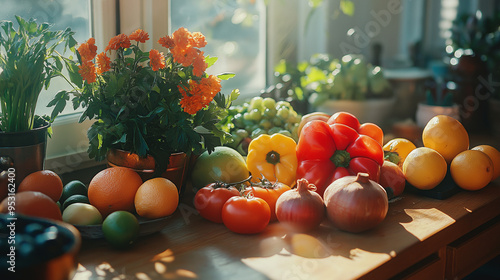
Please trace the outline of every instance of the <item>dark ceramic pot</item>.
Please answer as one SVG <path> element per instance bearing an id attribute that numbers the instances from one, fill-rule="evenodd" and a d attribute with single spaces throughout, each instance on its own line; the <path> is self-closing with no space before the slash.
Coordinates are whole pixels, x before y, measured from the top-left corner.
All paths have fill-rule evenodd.
<path id="1" fill-rule="evenodd" d="M 51 124 L 48 124 L 42 127 L 27 131 L 19 132 L 0 132 L 0 168 L 0 172 L 4 171 L 10 168 L 14 168 L 16 186 L 20 184 L 23 179 L 28 175 L 34 172 L 45 169 L 44 168 L 46 153 L 47 131 Z"/>

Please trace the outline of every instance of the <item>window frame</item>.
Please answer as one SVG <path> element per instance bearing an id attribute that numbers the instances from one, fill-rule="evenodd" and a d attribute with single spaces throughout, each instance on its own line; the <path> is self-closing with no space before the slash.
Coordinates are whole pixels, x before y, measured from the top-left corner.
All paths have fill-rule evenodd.
<path id="1" fill-rule="evenodd" d="M 171 32 L 170 27 L 170 0 L 91 0 L 92 33 L 98 49 L 104 49 L 110 38 L 120 33 L 130 33 L 139 28 L 147 30 L 153 38 L 161 37 Z M 298 53 L 306 49 L 304 43 L 295 45 L 289 42 L 306 42 L 309 38 L 299 26 L 303 23 L 310 9 L 303 0 L 292 0 L 285 5 L 280 1 L 269 1 L 265 13 L 265 23 L 266 33 L 264 42 L 266 47 L 265 64 L 266 68 L 265 83 L 265 88 L 274 82 L 274 75 L 273 70 L 278 61 L 283 58 L 295 61 L 303 56 Z M 87 120 L 82 123 L 77 123 L 81 113 L 75 113 L 59 116 L 52 125 L 53 133 L 47 144 L 47 158 L 44 167 L 61 174 L 88 167 L 104 164 L 89 158 L 87 153 L 88 143 L 86 132 L 94 120 Z M 146 49 L 161 47 L 158 43 L 151 40 L 142 46 Z M 255 92 L 240 97 L 241 100 L 260 94 L 260 92 Z M 324 52 L 327 42 L 318 47 Z M 278 40 L 269 40 L 270 37 L 279 37 Z M 300 17 L 300 22 L 294 19 Z M 285 27 L 287 32 L 282 32 Z M 296 16 L 290 16 L 291 12 Z M 290 52 L 285 50 L 291 48 Z"/>
<path id="2" fill-rule="evenodd" d="M 87 120 L 82 123 L 78 122 L 81 113 L 72 113 L 57 117 L 52 125 L 53 134 L 47 141 L 45 169 L 49 169 L 59 174 L 70 172 L 76 170 L 98 165 L 103 163 L 89 158 L 87 153 L 88 143 L 86 132 L 94 120 Z M 117 34 L 116 24 L 117 20 L 116 16 L 117 0 L 90 0 L 91 35 L 95 38 L 98 49 L 104 49 L 109 39 Z"/>

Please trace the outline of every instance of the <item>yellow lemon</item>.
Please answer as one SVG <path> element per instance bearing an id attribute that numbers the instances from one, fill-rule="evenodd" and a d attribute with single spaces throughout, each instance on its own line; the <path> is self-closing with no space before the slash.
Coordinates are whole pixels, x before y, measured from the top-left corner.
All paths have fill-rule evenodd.
<path id="1" fill-rule="evenodd" d="M 411 151 L 406 158 L 403 164 L 403 172 L 407 181 L 413 186 L 422 190 L 428 190 L 437 186 L 444 178 L 447 172 L 447 164 L 444 158 L 435 150 L 425 147 L 420 147 Z"/>
<path id="2" fill-rule="evenodd" d="M 92 205 L 84 203 L 73 203 L 66 208 L 63 212 L 62 217 L 63 221 L 75 225 L 92 225 L 101 224 L 103 220 L 101 215 L 97 208 Z"/>
<path id="3" fill-rule="evenodd" d="M 469 147 L 469 137 L 467 132 L 461 123 L 457 120 L 449 116 L 443 115 L 439 115 L 432 118 L 426 125 L 422 133 L 422 138 L 424 146 L 433 149 L 442 155 L 449 165 L 455 156 L 461 152 L 467 150 Z"/>

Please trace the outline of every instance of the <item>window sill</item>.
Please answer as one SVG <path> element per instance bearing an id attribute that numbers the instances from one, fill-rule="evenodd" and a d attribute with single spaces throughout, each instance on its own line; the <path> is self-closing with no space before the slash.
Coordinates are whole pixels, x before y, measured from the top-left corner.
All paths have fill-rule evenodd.
<path id="1" fill-rule="evenodd" d="M 52 126 L 53 133 L 52 137 L 48 138 L 46 155 L 45 168 L 53 171 L 58 174 L 62 174 L 103 164 L 102 162 L 98 162 L 89 158 L 87 153 L 88 145 L 87 131 L 93 121 L 87 120 L 82 123 L 78 123 L 80 116 L 79 112 L 59 117 L 55 121 Z"/>

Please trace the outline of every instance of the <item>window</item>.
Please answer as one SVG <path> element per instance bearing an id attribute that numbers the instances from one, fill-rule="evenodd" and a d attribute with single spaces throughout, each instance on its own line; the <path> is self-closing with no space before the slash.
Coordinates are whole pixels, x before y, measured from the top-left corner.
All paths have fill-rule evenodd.
<path id="1" fill-rule="evenodd" d="M 174 31 L 181 27 L 185 27 L 191 31 L 199 31 L 205 35 L 208 43 L 204 50 L 206 54 L 218 57 L 218 62 L 208 69 L 210 74 L 217 74 L 225 72 L 231 72 L 237 74 L 234 78 L 223 82 L 222 87 L 225 95 L 235 88 L 239 88 L 243 95 L 255 95 L 265 87 L 265 59 L 266 55 L 265 44 L 266 27 L 265 22 L 265 7 L 262 1 L 249 0 L 237 1 L 220 0 L 208 1 L 187 0 L 183 1 L 171 1 L 170 18 L 171 24 L 170 31 Z"/>
<path id="2" fill-rule="evenodd" d="M 119 33 L 129 34 L 138 28 L 145 29 L 153 40 L 148 41 L 145 48 L 159 48 L 156 39 L 170 33 L 182 26 L 192 31 L 201 31 L 207 38 L 208 45 L 204 48 L 205 54 L 218 57 L 216 64 L 208 69 L 210 73 L 233 72 L 237 76 L 227 81 L 223 81 L 223 93 L 238 87 L 242 94 L 238 102 L 257 94 L 273 82 L 273 67 L 283 58 L 296 62 L 306 60 L 314 53 L 326 52 L 338 57 L 345 54 L 343 46 L 350 44 L 359 52 L 370 58 L 372 44 L 377 42 L 384 45 L 383 65 L 402 65 L 393 60 L 409 60 L 408 45 L 422 41 L 422 51 L 427 55 L 442 56 L 443 44 L 451 22 L 457 13 L 479 9 L 490 12 L 498 10 L 497 2 L 480 0 L 468 2 L 463 0 L 446 0 L 422 2 L 409 0 L 380 0 L 370 1 L 352 0 L 355 8 L 353 17 L 338 12 L 341 1 L 266 0 L 48 0 L 1 0 L 0 19 L 14 20 L 15 14 L 53 23 L 56 30 L 70 26 L 76 33 L 76 40 L 81 43 L 93 35 L 99 50 L 103 50 L 110 38 Z M 86 130 L 92 121 L 81 124 L 76 123 L 79 116 L 70 107 L 54 123 L 54 136 L 49 140 L 47 155 L 48 159 L 66 158 L 57 165 L 81 168 L 78 162 L 85 161 L 87 143 Z M 52 109 L 45 107 L 59 87 L 68 87 L 64 81 L 53 81 L 49 92 L 42 92 L 39 103 L 37 114 L 49 114 Z M 348 36 L 348 30 L 357 28 L 368 37 L 368 44 L 356 44 L 356 36 Z M 389 3 L 401 3 L 403 11 L 385 16 Z M 322 6 L 311 14 L 310 2 L 322 2 Z"/>
<path id="3" fill-rule="evenodd" d="M 39 23 L 46 22 L 53 25 L 51 30 L 63 30 L 70 26 L 75 33 L 75 39 L 79 42 L 85 41 L 91 36 L 90 11 L 90 1 L 54 0 L 3 0 L 0 12 L 0 20 L 11 20 L 15 25 L 16 21 L 15 16 L 18 15 L 25 19 L 34 18 Z M 39 99 L 36 113 L 40 115 L 50 115 L 52 108 L 45 107 L 53 97 L 55 92 L 62 88 L 68 88 L 69 85 L 62 79 L 53 79 L 50 88 L 41 92 Z M 63 113 L 66 114 L 74 112 L 72 106 L 68 106 Z"/>

